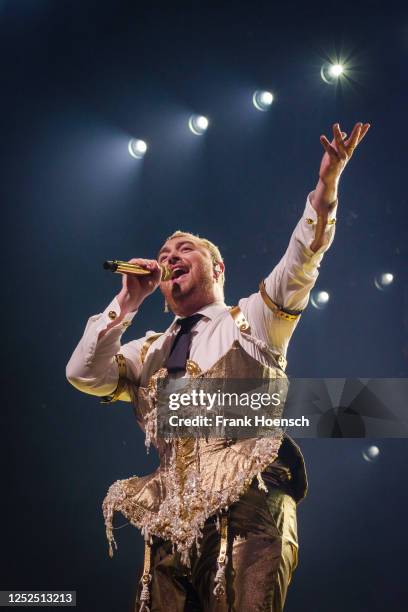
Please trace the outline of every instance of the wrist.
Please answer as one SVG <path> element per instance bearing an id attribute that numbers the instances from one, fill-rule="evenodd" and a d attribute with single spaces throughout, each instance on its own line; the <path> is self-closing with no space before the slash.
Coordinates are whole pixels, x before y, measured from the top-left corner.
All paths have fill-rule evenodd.
<path id="1" fill-rule="evenodd" d="M 133 312 L 137 310 L 141 304 L 144 298 L 137 297 L 137 298 L 130 296 L 127 291 L 122 290 L 116 297 L 121 309 L 120 316 L 119 318 L 121 319 L 127 314 Z"/>
<path id="2" fill-rule="evenodd" d="M 339 180 L 323 180 L 320 177 L 315 190 L 311 195 L 310 200 L 318 215 L 328 215 L 337 203 L 338 193 L 338 186 Z"/>
<path id="3" fill-rule="evenodd" d="M 333 173 L 319 174 L 319 182 L 320 182 L 327 188 L 333 189 L 337 189 L 340 179 L 340 174 L 337 173 L 339 172 L 331 172 Z"/>

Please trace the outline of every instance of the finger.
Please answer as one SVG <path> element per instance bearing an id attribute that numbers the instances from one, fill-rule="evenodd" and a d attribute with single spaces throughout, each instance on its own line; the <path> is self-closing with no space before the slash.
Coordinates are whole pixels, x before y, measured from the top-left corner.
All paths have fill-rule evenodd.
<path id="1" fill-rule="evenodd" d="M 367 133 L 371 126 L 369 123 L 367 123 L 363 125 L 361 129 L 359 139 L 357 144 L 359 144 L 363 139 L 366 134 Z"/>
<path id="2" fill-rule="evenodd" d="M 157 262 L 153 260 L 145 260 L 144 265 L 145 267 L 151 271 L 157 271 L 159 268 Z"/>
<path id="3" fill-rule="evenodd" d="M 355 124 L 353 128 L 350 136 L 348 140 L 349 144 L 354 138 L 356 133 L 356 131 L 360 129 L 362 125 L 361 122 L 359 122 Z"/>
<path id="4" fill-rule="evenodd" d="M 159 264 L 157 260 L 151 260 L 152 268 L 154 270 L 161 270 L 160 264 Z"/>
<path id="5" fill-rule="evenodd" d="M 137 265 L 141 270 L 145 270 L 145 273 L 130 270 L 128 271 L 120 272 L 124 275 L 133 279 L 137 278 L 140 280 L 148 275 L 152 270 L 150 264 L 150 260 L 147 260 L 139 258 L 132 258 L 126 263 Z"/>
<path id="6" fill-rule="evenodd" d="M 361 123 L 357 123 L 354 127 L 351 135 L 346 147 L 347 152 L 350 157 L 353 153 L 353 152 L 359 141 L 360 134 L 362 126 L 362 124 Z"/>
<path id="7" fill-rule="evenodd" d="M 321 135 L 320 137 L 320 141 L 326 152 L 330 157 L 334 159 L 338 159 L 338 154 L 334 147 L 332 145 L 328 140 L 325 135 Z"/>
<path id="8" fill-rule="evenodd" d="M 333 132 L 336 148 L 340 157 L 345 158 L 347 157 L 347 152 L 344 144 L 342 139 L 342 135 L 339 124 L 337 123 L 333 125 Z"/>
<path id="9" fill-rule="evenodd" d="M 154 260 L 150 260 L 141 258 L 134 258 L 128 261 L 131 263 L 138 265 L 143 268 L 148 269 L 152 269 L 152 261 Z"/>

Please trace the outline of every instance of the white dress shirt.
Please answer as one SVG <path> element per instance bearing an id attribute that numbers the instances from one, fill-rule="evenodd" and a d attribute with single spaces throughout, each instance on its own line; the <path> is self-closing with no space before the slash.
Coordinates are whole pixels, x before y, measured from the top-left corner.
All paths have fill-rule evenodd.
<path id="1" fill-rule="evenodd" d="M 174 320 L 168 328 L 150 347 L 143 365 L 140 357 L 141 349 L 147 338 L 156 332 L 150 331 L 138 339 L 121 345 L 121 337 L 132 321 L 137 311 L 127 314 L 118 324 L 111 327 L 99 341 L 99 333 L 112 324 L 112 318 L 120 315 L 120 305 L 115 297 L 102 313 L 90 316 L 83 335 L 67 364 L 66 373 L 69 382 L 79 390 L 92 395 L 107 396 L 115 391 L 118 381 L 118 368 L 115 355 L 120 352 L 126 359 L 127 376 L 133 383 L 145 385 L 151 375 L 164 365 L 179 327 Z M 286 355 L 289 341 L 299 320 L 284 320 L 268 309 L 259 291 L 239 300 L 238 305 L 251 327 L 251 334 L 241 333 L 223 302 L 214 302 L 197 311 L 205 316 L 194 327 L 189 358 L 195 361 L 204 372 L 230 349 L 234 341 L 238 340 L 245 351 L 261 363 L 271 366 L 276 364 L 272 353 Z M 320 264 L 324 253 L 331 246 L 335 231 L 335 208 L 324 231 L 323 245 L 315 253 L 309 248 L 315 237 L 317 214 L 310 202 L 309 196 L 302 216 L 295 228 L 284 256 L 265 280 L 266 291 L 274 303 L 291 310 L 303 310 L 308 302 L 310 292 L 316 281 Z"/>

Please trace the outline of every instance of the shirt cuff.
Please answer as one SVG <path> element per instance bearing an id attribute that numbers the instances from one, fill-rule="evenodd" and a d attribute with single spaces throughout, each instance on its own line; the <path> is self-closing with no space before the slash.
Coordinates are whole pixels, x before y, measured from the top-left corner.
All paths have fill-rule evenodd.
<path id="1" fill-rule="evenodd" d="M 99 323 L 98 327 L 101 328 L 97 331 L 100 331 L 110 325 L 110 328 L 118 328 L 123 331 L 131 324 L 134 317 L 138 311 L 137 308 L 135 311 L 127 313 L 117 324 L 114 324 L 114 320 L 119 319 L 121 313 L 121 309 L 118 301 L 116 296 L 103 312 L 100 316 Z"/>
<path id="2" fill-rule="evenodd" d="M 334 238 L 335 230 L 337 207 L 337 203 L 331 211 L 323 233 L 323 244 L 315 253 L 309 248 L 315 238 L 318 216 L 316 211 L 311 203 L 309 194 L 307 198 L 305 209 L 301 221 L 303 238 L 303 242 L 305 249 L 305 254 L 315 262 L 320 261 L 321 257 L 320 257 L 330 246 Z"/>
<path id="3" fill-rule="evenodd" d="M 316 211 L 311 202 L 310 198 L 312 191 L 307 198 L 305 210 L 303 216 L 304 219 L 308 225 L 316 225 L 318 217 Z M 330 212 L 325 230 L 326 232 L 330 227 L 336 223 L 336 216 L 338 204 L 338 199 L 335 206 Z"/>

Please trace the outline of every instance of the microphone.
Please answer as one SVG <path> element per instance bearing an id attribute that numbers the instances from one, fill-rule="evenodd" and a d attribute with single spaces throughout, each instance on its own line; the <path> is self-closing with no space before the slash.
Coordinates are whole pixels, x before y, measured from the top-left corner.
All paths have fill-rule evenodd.
<path id="1" fill-rule="evenodd" d="M 106 270 L 111 270 L 112 272 L 123 273 L 131 273 L 139 276 L 150 275 L 151 271 L 144 268 L 137 264 L 127 262 L 118 260 L 110 260 L 104 262 L 103 267 Z M 172 277 L 172 270 L 165 266 L 160 264 L 160 266 L 162 273 L 161 277 L 161 281 L 169 281 Z"/>

